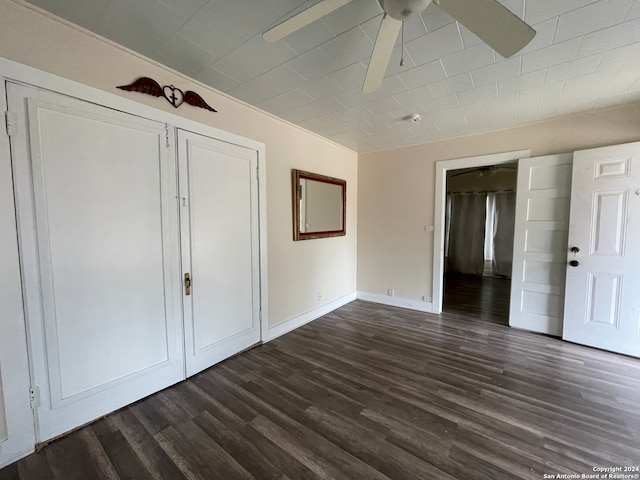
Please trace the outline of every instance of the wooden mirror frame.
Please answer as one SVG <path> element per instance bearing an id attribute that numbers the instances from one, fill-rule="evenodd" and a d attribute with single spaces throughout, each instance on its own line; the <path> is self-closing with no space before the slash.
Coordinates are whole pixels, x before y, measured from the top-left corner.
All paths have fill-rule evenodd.
<path id="1" fill-rule="evenodd" d="M 294 241 L 320 238 L 342 236 L 346 236 L 346 180 L 295 169 L 292 169 L 292 192 L 293 214 L 293 237 Z M 301 180 L 311 180 L 334 185 L 341 187 L 342 199 L 341 198 L 342 217 L 341 228 L 337 230 L 310 232 L 301 232 L 300 218 L 301 188 Z"/>

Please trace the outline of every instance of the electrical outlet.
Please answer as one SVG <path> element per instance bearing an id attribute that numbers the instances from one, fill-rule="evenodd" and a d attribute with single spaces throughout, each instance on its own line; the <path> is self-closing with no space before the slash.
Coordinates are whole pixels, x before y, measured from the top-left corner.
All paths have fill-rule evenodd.
<path id="1" fill-rule="evenodd" d="M 390 288 L 388 290 L 388 296 L 394 296 L 394 289 Z"/>
<path id="2" fill-rule="evenodd" d="M 423 301 L 428 302 L 432 302 L 432 297 L 427 296 L 423 296 Z"/>

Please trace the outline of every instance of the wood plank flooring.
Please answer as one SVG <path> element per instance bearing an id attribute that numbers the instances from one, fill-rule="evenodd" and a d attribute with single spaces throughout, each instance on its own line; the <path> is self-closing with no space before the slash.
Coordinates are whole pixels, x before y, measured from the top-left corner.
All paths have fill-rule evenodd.
<path id="1" fill-rule="evenodd" d="M 474 321 L 478 320 L 508 326 L 511 280 L 509 279 L 487 276 L 481 276 L 447 273 L 444 277 L 443 311 L 459 315 L 466 320 Z"/>
<path id="2" fill-rule="evenodd" d="M 183 382 L 125 408 L 46 446 L 43 450 L 0 471 L 0 480 L 187 479 L 346 479 L 543 479 L 545 474 L 591 474 L 596 466 L 640 466 L 640 360 L 625 357 L 485 322 L 473 322 L 450 312 L 438 316 L 360 301 L 356 301 L 278 339 L 227 360 Z"/>

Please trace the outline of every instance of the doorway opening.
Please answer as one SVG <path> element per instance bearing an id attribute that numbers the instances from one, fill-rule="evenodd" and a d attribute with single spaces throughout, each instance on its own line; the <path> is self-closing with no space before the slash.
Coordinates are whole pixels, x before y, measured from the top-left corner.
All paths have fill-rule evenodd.
<path id="1" fill-rule="evenodd" d="M 530 150 L 522 150 L 495 154 L 436 162 L 436 189 L 435 202 L 434 231 L 433 302 L 432 307 L 434 313 L 442 313 L 445 288 L 445 251 L 447 231 L 447 173 L 463 169 L 473 169 L 482 171 L 481 166 L 488 172 L 492 167 L 495 171 L 500 167 L 513 164 L 519 160 L 530 156 Z M 508 301 L 503 300 L 510 298 L 510 288 L 505 288 L 503 284 L 500 293 L 494 293 L 495 300 L 484 300 L 490 304 L 497 302 L 507 305 L 507 311 L 504 324 L 508 324 Z M 470 293 L 479 290 L 469 283 L 456 291 Z M 451 303 L 462 304 L 464 300 L 456 299 L 455 295 L 451 300 Z M 483 235 L 481 250 L 485 248 Z M 484 256 L 483 260 L 483 266 L 480 275 L 484 272 Z M 487 280 L 487 284 L 495 280 Z M 449 293 L 453 290 L 449 288 Z M 476 293 L 476 297 L 481 294 Z"/>
<path id="2" fill-rule="evenodd" d="M 509 301 L 511 284 L 517 177 L 517 162 L 449 170 L 446 175 L 445 233 L 443 310 L 448 313 L 465 315 L 479 320 L 507 326 L 509 322 Z"/>

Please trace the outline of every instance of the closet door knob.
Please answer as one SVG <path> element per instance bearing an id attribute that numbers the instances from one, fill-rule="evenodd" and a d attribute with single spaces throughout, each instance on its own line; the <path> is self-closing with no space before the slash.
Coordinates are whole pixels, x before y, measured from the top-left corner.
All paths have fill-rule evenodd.
<path id="1" fill-rule="evenodd" d="M 571 260 L 569 263 L 570 266 L 575 267 L 579 266 L 579 262 L 576 260 Z"/>

